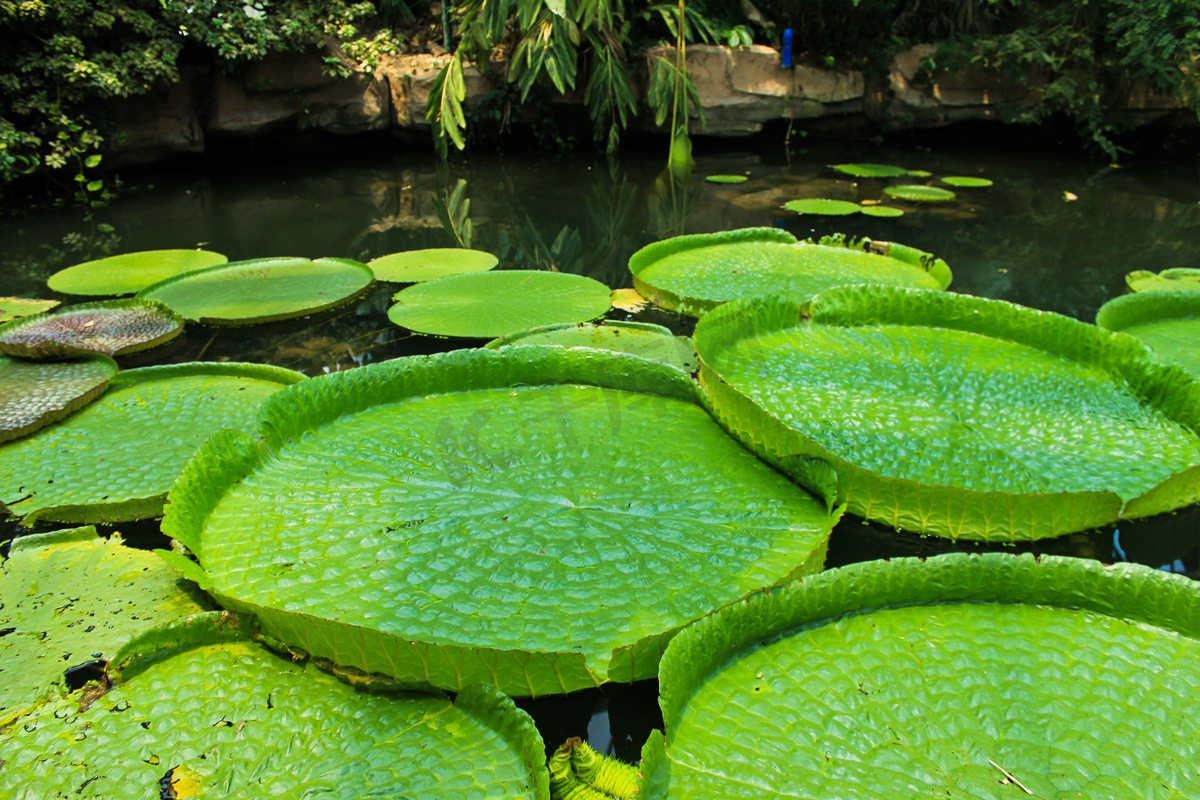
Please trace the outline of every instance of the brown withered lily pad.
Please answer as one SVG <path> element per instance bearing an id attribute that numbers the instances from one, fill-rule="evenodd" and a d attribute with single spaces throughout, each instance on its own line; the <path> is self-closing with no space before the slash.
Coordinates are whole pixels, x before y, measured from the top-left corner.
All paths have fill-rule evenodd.
<path id="1" fill-rule="evenodd" d="M 116 363 L 105 355 L 92 355 L 76 360 L 52 363 L 22 361 L 0 357 L 0 442 L 24 436 L 67 416 L 99 396 L 118 371 Z"/>
<path id="2" fill-rule="evenodd" d="M 94 352 L 110 356 L 124 355 L 153 347 L 177 336 L 183 328 L 184 319 L 159 300 L 125 299 L 75 305 L 52 314 L 42 314 L 0 325 L 0 354 L 36 359 L 61 359 Z"/>

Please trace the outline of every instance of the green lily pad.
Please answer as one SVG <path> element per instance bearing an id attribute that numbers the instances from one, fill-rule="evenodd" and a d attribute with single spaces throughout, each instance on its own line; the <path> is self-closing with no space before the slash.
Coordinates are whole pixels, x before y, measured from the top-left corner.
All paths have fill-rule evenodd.
<path id="1" fill-rule="evenodd" d="M 729 797 L 882 798 L 913 800 L 941 797 L 993 800 L 1024 798 L 1180 799 L 1200 796 L 1200 777 L 1189 757 L 1200 730 L 1194 710 L 1178 700 L 1200 681 L 1200 592 L 1196 583 L 1135 565 L 1106 566 L 1076 558 L 957 554 L 935 558 L 874 561 L 833 570 L 719 612 L 685 631 L 672 642 L 660 665 L 661 701 L 667 738 L 654 734 L 643 751 L 641 797 L 722 800 Z"/>
<path id="2" fill-rule="evenodd" d="M 766 457 L 804 455 L 828 460 L 838 472 L 840 498 L 858 515 L 916 532 L 980 540 L 1027 540 L 1049 537 L 1181 508 L 1200 499 L 1200 385 L 1179 368 L 1155 362 L 1141 342 L 1060 316 L 994 300 L 881 286 L 855 286 L 823 291 L 808 305 L 772 297 L 726 305 L 700 320 L 693 341 L 702 360 L 700 379 L 717 419 Z"/>
<path id="3" fill-rule="evenodd" d="M 28 435 L 53 422 L 60 420 L 86 405 L 99 396 L 118 371 L 116 363 L 106 356 L 95 355 L 69 361 L 52 363 L 32 362 L 0 357 L 0 443 Z"/>
<path id="4" fill-rule="evenodd" d="M 868 216 L 884 218 L 889 218 L 903 216 L 905 212 L 901 209 L 889 206 L 875 205 L 863 205 L 860 212 Z"/>
<path id="5" fill-rule="evenodd" d="M 145 519 L 161 514 L 166 493 L 185 462 L 211 433 L 221 429 L 253 430 L 256 412 L 266 397 L 285 386 L 305 379 L 302 374 L 280 368 L 249 364 L 199 363 L 126 370 L 116 377 L 104 397 L 63 422 L 24 439 L 0 446 L 0 499 L 29 524 L 38 519 L 87 523 Z"/>
<path id="6" fill-rule="evenodd" d="M 969 176 L 950 176 L 941 178 L 942 182 L 952 186 L 961 187 L 989 187 L 993 185 L 993 181 L 989 179 Z"/>
<path id="7" fill-rule="evenodd" d="M 61 301 L 10 297 L 0 297 L 0 323 L 6 322 L 16 319 L 47 311 L 59 305 Z"/>
<path id="8" fill-rule="evenodd" d="M 772 294 L 806 298 L 832 286 L 850 283 L 874 282 L 921 288 L 946 288 L 952 276 L 945 262 L 921 251 L 901 245 L 867 240 L 848 241 L 842 236 L 825 237 L 818 242 L 799 242 L 788 232 L 774 228 L 749 228 L 713 234 L 686 235 L 657 242 L 640 249 L 628 261 L 636 289 L 657 305 L 682 314 L 699 316 L 729 300 Z"/>
<path id="9" fill-rule="evenodd" d="M 38 702 L 64 693 L 64 671 L 97 660 L 106 660 L 137 635 L 167 621 L 206 610 L 197 596 L 182 589 L 176 573 L 152 553 L 123 546 L 118 535 L 108 540 L 98 537 L 92 527 L 26 536 L 15 539 L 0 572 L 0 628 L 6 631 L 0 642 L 0 729 Z"/>
<path id="10" fill-rule="evenodd" d="M 0 325 L 0 354 L 38 359 L 58 359 L 95 352 L 110 356 L 124 355 L 159 345 L 180 334 L 184 320 L 161 302 L 133 298 L 75 305 L 52 314 L 32 316 Z"/>
<path id="11" fill-rule="evenodd" d="M 405 358 L 311 379 L 268 400 L 260 417 L 265 443 L 239 432 L 220 432 L 206 443 L 172 489 L 162 530 L 192 551 L 200 565 L 174 554 L 165 555 L 227 607 L 256 614 L 266 635 L 295 649 L 368 673 L 451 689 L 482 681 L 512 695 L 563 693 L 602 683 L 652 678 L 661 649 L 680 626 L 760 589 L 821 568 L 831 524 L 841 515 L 738 446 L 699 406 L 695 384 L 680 370 L 629 355 L 577 348 L 529 346 L 455 351 L 426 358 Z M 788 467 L 820 477 L 819 469 L 799 462 Z"/>
<path id="12" fill-rule="evenodd" d="M 112 797 L 331 798 L 503 797 L 518 800 L 550 800 L 542 742 L 529 717 L 492 690 L 475 685 L 458 694 L 454 701 L 426 694 L 367 694 L 307 664 L 295 664 L 250 641 L 226 614 L 203 614 L 155 631 L 129 644 L 111 663 L 112 688 L 88 686 L 69 697 L 36 710 L 0 735 L 5 768 L 0 771 L 0 796 L 25 798 Z"/>
<path id="13" fill-rule="evenodd" d="M 1096 324 L 1104 329 L 1120 331 L 1140 339 L 1164 359 L 1182 367 L 1194 376 L 1200 379 L 1200 292 L 1160 291 L 1141 292 L 1116 298 L 1104 304 L 1097 313 Z"/>
<path id="14" fill-rule="evenodd" d="M 153 284 L 174 276 L 224 263 L 228 260 L 224 255 L 210 251 L 178 249 L 133 252 L 82 263 L 59 271 L 48 279 L 48 287 L 55 291 L 79 295 L 118 295 L 135 293 Z"/>
<path id="15" fill-rule="evenodd" d="M 899 199 L 917 202 L 944 202 L 952 200 L 957 196 L 954 192 L 936 187 L 920 185 L 898 185 L 885 187 L 883 191 L 888 195 Z"/>
<path id="16" fill-rule="evenodd" d="M 1157 274 L 1149 271 L 1141 270 L 1131 272 L 1126 275 L 1126 283 L 1133 292 L 1153 291 L 1191 291 L 1200 290 L 1200 269 L 1194 268 L 1174 268 L 1164 270 Z"/>
<path id="17" fill-rule="evenodd" d="M 824 198 L 805 198 L 786 202 L 783 206 L 785 209 L 800 213 L 841 216 L 857 213 L 862 210 L 861 206 L 854 202 Z"/>
<path id="18" fill-rule="evenodd" d="M 478 338 L 493 338 L 524 329 L 559 323 L 590 321 L 604 315 L 611 306 L 610 290 L 597 281 L 576 274 L 526 270 L 506 270 L 497 272 L 458 275 L 412 286 L 397 292 L 393 299 L 397 303 L 388 310 L 388 318 L 395 324 L 419 333 L 438 336 Z"/>
<path id="19" fill-rule="evenodd" d="M 390 282 L 423 282 L 447 276 L 489 271 L 500 262 L 496 256 L 487 252 L 461 248 L 438 248 L 400 252 L 375 258 L 367 264 L 378 280 Z"/>
<path id="20" fill-rule="evenodd" d="M 741 175 L 710 175 L 705 178 L 706 181 L 716 183 L 731 184 L 744 182 L 747 180 L 747 176 Z"/>
<path id="21" fill-rule="evenodd" d="M 861 164 L 842 164 L 832 165 L 832 168 L 844 173 L 860 177 L 896 177 L 909 174 L 909 170 L 898 166 L 879 164 L 863 163 Z"/>
<path id="22" fill-rule="evenodd" d="M 211 325 L 242 325 L 287 319 L 315 313 L 346 303 L 365 292 L 374 281 L 373 272 L 360 262 L 338 258 L 309 259 L 297 258 L 264 258 L 218 265 L 164 280 L 147 287 L 138 293 L 139 298 L 160 300 L 188 320 Z"/>
<path id="23" fill-rule="evenodd" d="M 491 349 L 507 346 L 542 345 L 556 345 L 566 347 L 587 347 L 631 354 L 691 371 L 696 367 L 695 353 L 688 338 L 675 336 L 670 329 L 654 324 L 631 322 L 605 321 L 601 323 L 560 324 L 541 327 L 508 335 L 488 342 L 485 347 Z"/>

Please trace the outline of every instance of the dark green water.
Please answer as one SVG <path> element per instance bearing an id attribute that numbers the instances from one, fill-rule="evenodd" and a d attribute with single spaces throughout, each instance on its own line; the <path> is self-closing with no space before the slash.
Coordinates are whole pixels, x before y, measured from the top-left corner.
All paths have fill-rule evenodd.
<path id="1" fill-rule="evenodd" d="M 129 180 L 122 197 L 89 219 L 76 209 L 0 219 L 0 295 L 53 297 L 44 280 L 62 267 L 107 255 L 149 249 L 202 247 L 238 260 L 271 256 L 346 257 L 365 261 L 395 251 L 463 244 L 497 254 L 502 268 L 551 269 L 588 275 L 615 289 L 632 285 L 626 264 L 632 252 L 663 237 L 755 226 L 779 226 L 802 238 L 839 233 L 908 244 L 945 259 L 954 272 L 952 290 L 1019 303 L 1092 322 L 1101 303 L 1125 291 L 1124 275 L 1131 270 L 1195 266 L 1200 239 L 1200 176 L 1196 165 L 1151 163 L 1117 168 L 1065 154 L 976 149 L 960 141 L 951 148 L 902 148 L 855 144 L 701 155 L 691 180 L 675 185 L 662 174 L 665 153 L 624 158 L 618 163 L 596 158 L 473 157 L 445 168 L 431 160 L 404 158 L 385 145 L 314 159 L 211 161 Z M 381 285 L 362 302 L 315 318 L 235 330 L 193 328 L 167 348 L 124 360 L 122 367 L 199 360 L 234 360 L 277 364 L 314 375 L 405 355 L 478 344 L 414 336 L 390 324 L 385 314 L 396 285 Z M 592 728 L 593 743 L 602 748 L 609 737 L 618 753 L 631 760 L 656 720 L 653 683 L 526 702 L 550 747 Z M 1117 549 L 1112 529 L 1037 544 L 1039 550 L 1197 571 L 1200 515 L 1193 511 L 1126 527 Z M 838 162 L 888 163 L 932 173 L 933 177 L 963 175 L 989 178 L 993 187 L 957 189 L 957 200 L 939 204 L 892 203 L 880 193 L 886 181 L 850 178 L 828 168 Z M 961 546 L 845 520 L 831 542 L 830 565 L 883 556 L 926 555 Z M 786 201 L 808 197 L 890 202 L 908 213 L 896 218 L 801 216 L 780 208 Z M 450 193 L 464 180 L 470 227 L 451 224 Z M 688 334 L 693 322 L 658 311 L 638 316 Z M 120 529 L 158 546 L 154 522 Z M 726 185 L 704 182 L 708 174 L 745 174 L 745 183 Z"/>

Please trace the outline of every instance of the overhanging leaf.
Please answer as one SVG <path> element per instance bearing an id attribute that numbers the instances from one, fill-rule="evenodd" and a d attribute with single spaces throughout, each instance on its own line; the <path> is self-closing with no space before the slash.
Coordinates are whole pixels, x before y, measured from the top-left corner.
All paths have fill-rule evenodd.
<path id="1" fill-rule="evenodd" d="M 170 620 L 206 610 L 197 597 L 180 586 L 176 573 L 151 553 L 122 546 L 119 536 L 105 541 L 91 527 L 22 537 L 14 541 L 0 577 L 0 627 L 6 632 L 0 640 L 0 728 L 41 700 L 64 693 L 64 671 L 110 658 L 136 634 Z"/>
<path id="2" fill-rule="evenodd" d="M 856 286 L 823 291 L 809 306 L 772 297 L 732 304 L 712 312 L 699 323 L 694 340 L 702 361 L 701 382 L 717 418 L 766 457 L 810 455 L 832 462 L 839 475 L 839 495 L 855 514 L 921 533 L 986 540 L 1022 540 L 1048 537 L 1183 507 L 1200 498 L 1200 385 L 1180 369 L 1155 363 L 1140 342 L 1056 315 L 980 298 L 880 286 Z"/>
<path id="3" fill-rule="evenodd" d="M 22 437 L 67 416 L 99 396 L 117 372 L 117 364 L 108 356 L 95 355 L 62 362 L 51 363 L 31 362 L 0 357 L 0 442 Z"/>
<path id="4" fill-rule="evenodd" d="M 302 380 L 304 375 L 289 370 L 253 364 L 198 363 L 127 370 L 118 375 L 104 396 L 83 411 L 32 436 L 0 446 L 0 499 L 30 524 L 38 518 L 70 522 L 106 522 L 148 518 L 160 514 L 167 490 L 186 461 L 210 434 L 221 429 L 253 430 L 256 412 L 266 397 L 284 386 Z M 62 363 L 35 366 L 59 367 Z"/>
<path id="5" fill-rule="evenodd" d="M 651 677 L 661 649 L 678 627 L 752 592 L 820 568 L 834 512 L 741 448 L 696 404 L 695 386 L 682 371 L 644 359 L 594 350 L 528 346 L 402 359 L 309 380 L 269 400 L 262 415 L 264 445 L 241 433 L 223 432 L 209 440 L 173 488 L 163 529 L 198 557 L 220 602 L 258 615 L 267 634 L 293 648 L 366 672 L 453 689 L 484 681 L 510 694 L 537 695 Z"/>
<path id="6" fill-rule="evenodd" d="M 456 275 L 412 286 L 402 290 L 392 298 L 397 303 L 388 310 L 388 318 L 395 324 L 420 333 L 441 336 L 491 338 L 527 328 L 556 323 L 589 321 L 604 315 L 610 307 L 610 290 L 597 281 L 575 274 L 528 270 L 503 270 L 503 271 Z"/>
<path id="7" fill-rule="evenodd" d="M 152 284 L 180 274 L 224 263 L 228 257 L 211 251 L 179 249 L 134 252 L 82 263 L 62 270 L 51 276 L 48 281 L 49 288 L 63 293 L 81 295 L 118 295 L 135 293 Z"/>
<path id="8" fill-rule="evenodd" d="M 1200 679 L 1200 593 L 1195 582 L 1129 564 L 1106 567 L 1084 559 L 957 555 L 869 562 L 831 571 L 751 599 L 701 621 L 673 640 L 660 666 L 660 684 L 667 740 L 654 736 L 643 751 L 643 798 L 812 797 L 962 798 L 1093 797 L 1098 792 L 1115 800 L 1195 797 L 1200 781 L 1190 762 L 1178 757 L 1200 733 L 1196 718 L 1163 686 L 1186 690 Z"/>
<path id="9" fill-rule="evenodd" d="M 162 302 L 133 298 L 75 305 L 51 314 L 28 317 L 0 326 L 0 353 L 12 356 L 41 359 L 65 358 L 95 352 L 110 356 L 124 355 L 159 345 L 177 336 L 183 329 L 183 319 Z"/>

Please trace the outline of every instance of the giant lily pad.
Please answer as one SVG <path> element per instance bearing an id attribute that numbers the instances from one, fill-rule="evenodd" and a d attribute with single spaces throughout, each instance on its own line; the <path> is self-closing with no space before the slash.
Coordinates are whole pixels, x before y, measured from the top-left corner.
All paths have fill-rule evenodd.
<path id="1" fill-rule="evenodd" d="M 884 193 L 896 198 L 916 202 L 945 202 L 955 198 L 956 194 L 952 191 L 936 187 L 921 185 L 898 185 L 883 188 Z"/>
<path id="2" fill-rule="evenodd" d="M 698 316 L 729 300 L 777 293 L 804 299 L 832 286 L 855 283 L 885 283 L 908 287 L 942 289 L 949 285 L 951 274 L 945 262 L 921 251 L 902 245 L 866 240 L 848 242 L 841 236 L 826 237 L 817 242 L 798 242 L 791 234 L 776 228 L 751 228 L 720 233 L 679 236 L 648 245 L 631 256 L 629 264 L 637 290 L 656 304 L 679 313 Z"/>
<path id="3" fill-rule="evenodd" d="M 252 642 L 223 614 L 202 614 L 149 633 L 126 646 L 112 661 L 112 687 L 92 686 L 35 711 L 0 735 L 0 795 L 33 799 L 67 797 L 112 797 L 331 798 L 502 797 L 520 800 L 549 800 L 548 781 L 541 741 L 530 719 L 507 699 L 479 685 L 463 691 L 453 700 L 422 694 L 366 694 L 309 665 L 295 664 Z"/>
<path id="4" fill-rule="evenodd" d="M 493 338 L 517 331 L 549 324 L 590 321 L 604 315 L 611 306 L 610 290 L 599 282 L 579 275 L 535 270 L 505 270 L 447 277 L 403 289 L 392 298 L 397 303 L 388 310 L 388 317 L 395 324 L 420 333 L 439 336 Z"/>
<path id="5" fill-rule="evenodd" d="M 164 280 L 147 287 L 138 293 L 138 297 L 160 300 L 187 319 L 211 325 L 241 325 L 286 319 L 311 314 L 343 304 L 365 292 L 374 280 L 373 273 L 363 264 L 347 259 L 264 258 L 218 265 Z"/>
<path id="6" fill-rule="evenodd" d="M 851 163 L 832 165 L 832 168 L 843 173 L 859 177 L 872 177 L 877 178 L 894 177 L 911 174 L 906 168 L 890 165 L 866 163 L 849 164 Z"/>
<path id="7" fill-rule="evenodd" d="M 1180 365 L 1194 376 L 1200 379 L 1200 292 L 1147 291 L 1116 298 L 1104 304 L 1098 312 L 1095 324 L 1106 329 L 1120 331 L 1142 340 L 1164 359 Z"/>
<path id="8" fill-rule="evenodd" d="M 498 258 L 489 252 L 460 248 L 437 248 L 399 252 L 379 257 L 367 263 L 378 280 L 393 282 L 422 282 L 453 275 L 489 271 L 498 264 Z"/>
<path id="9" fill-rule="evenodd" d="M 1132 565 L 1105 566 L 1074 558 L 957 555 L 867 563 L 830 571 L 725 610 L 684 631 L 669 647 L 659 670 L 666 739 L 654 734 L 643 752 L 644 797 L 705 799 L 784 797 L 1000 800 L 1007 798 L 1097 798 L 1135 800 L 1200 797 L 1200 776 L 1190 755 L 1200 734 L 1200 721 L 1189 704 L 1179 702 L 1200 680 L 1200 590 L 1195 582 Z"/>
<path id="10" fill-rule="evenodd" d="M 64 691 L 64 671 L 109 658 L 136 635 L 171 620 L 206 610 L 195 595 L 185 591 L 175 572 L 150 553 L 122 546 L 119 536 L 103 540 L 90 528 L 25 536 L 14 541 L 0 573 L 0 628 L 6 632 L 0 640 L 0 728 L 37 702 Z"/>
<path id="11" fill-rule="evenodd" d="M 227 257 L 218 253 L 201 250 L 179 249 L 133 252 L 82 263 L 59 271 L 48 279 L 48 285 L 54 291 L 79 295 L 118 295 L 135 293 L 150 285 L 174 276 L 227 262 Z"/>
<path id="12" fill-rule="evenodd" d="M 40 359 L 62 358 L 94 352 L 110 356 L 125 355 L 161 344 L 177 336 L 183 328 L 183 319 L 162 302 L 133 298 L 75 305 L 52 314 L 29 317 L 0 326 L 0 354 Z"/>
<path id="13" fill-rule="evenodd" d="M 27 524 L 37 519 L 77 522 L 105 522 L 148 518 L 160 514 L 166 493 L 185 462 L 211 433 L 223 429 L 253 430 L 256 412 L 266 397 L 286 385 L 303 380 L 302 374 L 280 368 L 249 364 L 200 363 L 135 369 L 119 373 L 103 397 L 67 420 L 27 438 L 0 446 L 0 499 L 16 514 L 26 515 Z"/>
<path id="14" fill-rule="evenodd" d="M 941 178 L 942 182 L 955 187 L 976 188 L 990 187 L 994 183 L 989 179 L 972 176 L 950 176 Z"/>
<path id="15" fill-rule="evenodd" d="M 192 459 L 172 491 L 162 529 L 194 553 L 200 565 L 174 554 L 163 554 L 227 606 L 257 614 L 267 635 L 296 649 L 369 673 L 451 689 L 482 681 L 516 696 L 562 693 L 603 683 L 653 677 L 660 652 L 678 627 L 755 591 L 822 568 L 828 534 L 838 514 L 728 438 L 698 404 L 694 383 L 680 370 L 636 357 L 588 349 L 532 346 L 457 351 L 427 358 L 405 358 L 311 379 L 268 400 L 261 416 L 264 443 L 239 432 L 219 432 Z"/>
<path id="16" fill-rule="evenodd" d="M 488 342 L 485 347 L 492 349 L 506 346 L 555 345 L 566 347 L 586 347 L 628 353 L 690 371 L 696 367 L 695 353 L 688 338 L 675 336 L 670 329 L 654 324 L 631 322 L 607 321 L 597 324 L 588 323 L 551 325 L 511 334 Z"/>
<path id="17" fill-rule="evenodd" d="M 0 443 L 24 436 L 65 417 L 98 397 L 117 373 L 117 364 L 108 356 L 96 355 L 64 362 L 50 363 L 31 362 L 0 357 Z"/>
<path id="18" fill-rule="evenodd" d="M 1126 277 L 1126 283 L 1133 292 L 1153 291 L 1193 291 L 1200 290 L 1200 269 L 1194 268 L 1173 268 L 1163 270 L 1158 274 L 1144 270 L 1139 270 L 1128 273 Z"/>
<path id="19" fill-rule="evenodd" d="M 1141 342 L 1060 316 L 1001 302 L 939 292 L 862 285 L 824 291 L 808 305 L 776 298 L 726 305 L 702 319 L 693 338 L 702 361 L 701 382 L 720 421 L 768 457 L 804 455 L 828 460 L 837 469 L 840 495 L 858 515 L 917 532 L 982 540 L 1024 540 L 1048 537 L 1175 509 L 1200 500 L 1200 385 L 1179 368 L 1154 362 Z"/>
<path id="20" fill-rule="evenodd" d="M 853 214 L 861 211 L 862 207 L 857 203 L 850 201 L 822 198 L 805 198 L 786 202 L 783 207 L 795 213 L 838 216 Z"/>
<path id="21" fill-rule="evenodd" d="M 0 297 L 0 323 L 6 322 L 16 319 L 47 311 L 59 305 L 61 301 L 53 300 L 45 300 L 29 298 Z"/>

